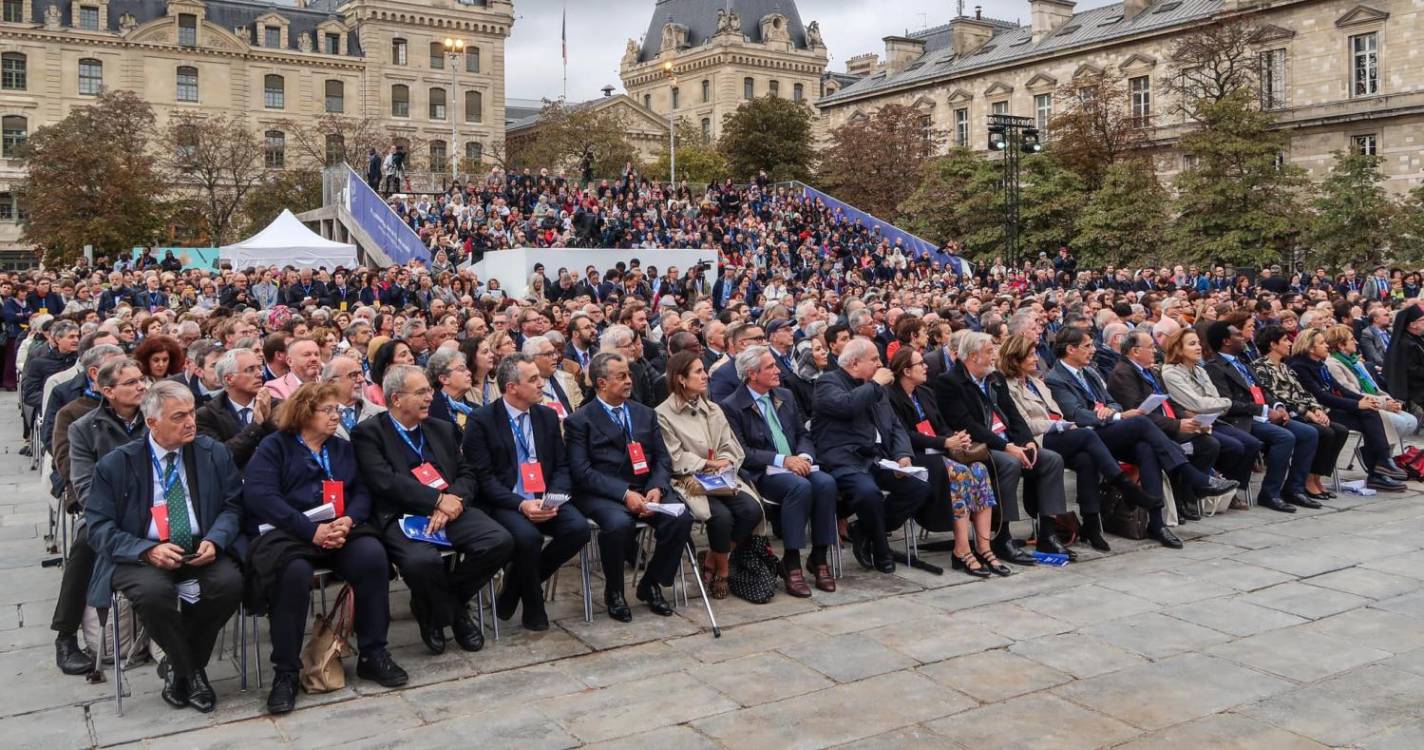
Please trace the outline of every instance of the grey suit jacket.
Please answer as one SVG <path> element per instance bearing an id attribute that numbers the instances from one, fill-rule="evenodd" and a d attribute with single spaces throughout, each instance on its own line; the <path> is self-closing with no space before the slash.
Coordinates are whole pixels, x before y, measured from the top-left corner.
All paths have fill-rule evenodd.
<path id="1" fill-rule="evenodd" d="M 1367 326 L 1361 334 L 1359 345 L 1361 357 L 1368 363 L 1377 367 L 1383 367 L 1387 348 L 1382 332 L 1373 326 Z"/>

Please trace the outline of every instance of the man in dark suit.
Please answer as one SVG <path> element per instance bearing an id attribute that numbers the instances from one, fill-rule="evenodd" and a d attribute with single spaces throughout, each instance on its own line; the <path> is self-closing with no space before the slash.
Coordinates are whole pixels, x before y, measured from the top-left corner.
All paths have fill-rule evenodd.
<path id="1" fill-rule="evenodd" d="M 673 612 L 660 587 L 672 585 L 693 524 L 689 513 L 673 516 L 648 510 L 647 506 L 676 500 L 670 497 L 671 462 L 654 410 L 628 399 L 633 388 L 627 360 L 623 355 L 604 351 L 593 358 L 588 373 L 597 395 L 565 421 L 571 476 L 577 491 L 574 502 L 580 511 L 598 526 L 600 554 L 606 582 L 605 601 L 610 617 L 623 622 L 631 621 L 632 613 L 624 596 L 624 568 L 626 553 L 638 522 L 646 523 L 655 532 L 656 548 L 636 589 L 636 598 L 647 603 L 653 613 L 667 617 Z"/>
<path id="2" fill-rule="evenodd" d="M 1030 428 L 1015 405 L 1002 377 L 993 371 L 994 345 L 992 336 L 979 332 L 967 332 L 960 339 L 956 365 L 934 382 L 933 386 L 942 415 L 950 430 L 967 430 L 974 442 L 982 442 L 989 448 L 995 476 L 1000 522 L 991 546 L 997 558 L 1020 565 L 1033 566 L 1037 561 L 1010 532 L 1010 524 L 1021 519 L 1018 490 L 1021 478 L 1027 476 L 1031 482 L 1025 491 L 1023 508 L 1036 507 L 1040 524 L 1035 544 L 1040 551 L 1073 556 L 1071 552 L 1057 537 L 1054 517 L 1066 512 L 1066 497 L 1063 478 L 1064 458 L 1056 451 L 1038 448 Z"/>
<path id="3" fill-rule="evenodd" d="M 335 312 L 347 311 L 355 308 L 360 305 L 360 290 L 348 284 L 347 272 L 338 268 L 332 275 L 333 283 L 327 288 L 323 303 Z"/>
<path id="4" fill-rule="evenodd" d="M 144 396 L 141 407 L 149 432 L 148 439 L 122 444 L 97 462 L 85 509 L 90 542 L 97 555 L 88 598 L 90 606 L 109 608 L 111 590 L 118 590 L 131 602 L 145 628 L 166 655 L 159 667 L 163 699 L 174 707 L 190 706 L 204 713 L 214 710 L 217 699 L 205 672 L 218 633 L 237 608 L 242 594 L 241 554 L 239 533 L 242 480 L 225 447 L 196 433 L 192 396 L 182 385 L 165 381 L 155 384 Z"/>
<path id="5" fill-rule="evenodd" d="M 1368 321 L 1359 338 L 1359 355 L 1371 370 L 1372 375 L 1379 373 L 1384 366 L 1385 358 L 1390 342 L 1390 312 L 1386 306 L 1377 306 L 1369 313 Z"/>
<path id="6" fill-rule="evenodd" d="M 504 397 L 474 412 L 464 437 L 463 452 L 479 478 L 481 505 L 513 536 L 515 552 L 496 606 L 497 616 L 507 620 L 521 601 L 524 608 L 522 620 L 525 629 L 539 631 L 549 629 L 541 585 L 588 542 L 590 534 L 586 518 L 571 503 L 545 510 L 544 499 L 549 494 L 572 496 L 573 488 L 558 416 L 550 408 L 540 405 L 542 376 L 531 357 L 516 353 L 504 359 L 496 371 L 496 382 Z M 545 546 L 545 535 L 552 540 Z"/>
<path id="7" fill-rule="evenodd" d="M 781 382 L 789 384 L 797 377 L 794 359 L 794 336 L 793 325 L 790 320 L 778 319 L 769 323 L 766 328 L 767 344 L 773 357 L 775 365 L 780 372 Z"/>
<path id="8" fill-rule="evenodd" d="M 282 300 L 286 305 L 294 310 L 301 310 L 305 304 L 322 304 L 327 294 L 325 284 L 313 278 L 313 273 L 310 267 L 300 269 L 298 280 L 286 288 L 282 296 Z"/>
<path id="9" fill-rule="evenodd" d="M 224 387 L 208 404 L 197 410 L 196 419 L 198 433 L 223 443 L 239 468 L 245 467 L 261 440 L 276 429 L 271 417 L 277 404 L 262 383 L 262 361 L 260 356 L 248 349 L 236 349 L 223 354 L 214 368 Z"/>
<path id="10" fill-rule="evenodd" d="M 766 335 L 762 327 L 753 322 L 732 325 L 728 332 L 728 357 L 718 363 L 715 369 L 711 371 L 708 387 L 708 395 L 711 400 L 720 402 L 732 394 L 741 384 L 736 372 L 734 361 L 737 354 L 748 347 L 756 345 L 764 346 L 767 342 Z"/>
<path id="11" fill-rule="evenodd" d="M 456 641 L 465 651 L 476 652 L 484 646 L 484 635 L 469 616 L 469 602 L 508 561 L 513 550 L 513 540 L 504 528 L 472 505 L 478 491 L 473 467 L 463 458 L 460 434 L 451 422 L 427 418 L 434 391 L 422 369 L 407 365 L 389 367 L 382 382 L 389 413 L 357 424 L 352 440 L 361 468 L 361 475 L 375 502 L 377 520 L 388 554 L 411 590 L 411 605 L 424 643 L 432 653 L 442 653 L 446 645 L 445 627 L 452 627 Z M 402 529 L 401 519 L 405 514 L 427 518 L 426 533 L 444 532 L 452 549 L 463 556 L 449 573 L 436 544 L 409 538 Z"/>
<path id="12" fill-rule="evenodd" d="M 838 366 L 817 379 L 814 394 L 816 411 L 812 424 L 812 435 L 819 459 L 836 481 L 857 519 L 849 528 L 855 556 L 862 565 L 889 574 L 895 570 L 886 534 L 906 523 L 933 495 L 927 482 L 897 474 L 877 464 L 884 459 L 909 468 L 914 454 L 906 431 L 890 405 L 884 387 L 894 380 L 889 370 L 881 366 L 879 353 L 871 339 L 855 338 L 843 349 Z"/>
<path id="13" fill-rule="evenodd" d="M 188 347 L 185 360 L 186 372 L 178 373 L 167 379 L 183 384 L 193 393 L 196 405 L 200 408 L 206 405 L 222 387 L 221 382 L 216 376 L 215 364 L 224 353 L 220 345 L 211 340 L 198 340 Z"/>
<path id="14" fill-rule="evenodd" d="M 781 573 L 786 590 L 793 596 L 806 597 L 812 594 L 800 569 L 800 550 L 805 546 L 806 526 L 810 520 L 812 548 L 806 566 L 818 589 L 832 593 L 837 588 L 825 555 L 830 544 L 836 543 L 836 481 L 830 474 L 814 469 L 815 451 L 811 436 L 804 426 L 792 393 L 780 386 L 780 371 L 767 347 L 753 346 L 738 356 L 743 384 L 720 404 L 729 424 L 746 454 L 741 467 L 765 499 L 778 503 L 784 550 Z"/>

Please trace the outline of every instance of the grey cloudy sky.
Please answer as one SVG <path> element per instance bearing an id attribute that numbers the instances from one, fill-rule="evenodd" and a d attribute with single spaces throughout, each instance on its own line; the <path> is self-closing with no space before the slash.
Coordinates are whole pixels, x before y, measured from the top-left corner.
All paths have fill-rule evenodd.
<path id="1" fill-rule="evenodd" d="M 577 101 L 597 97 L 602 86 L 611 85 L 622 91 L 618 65 L 628 38 L 642 40 L 656 0 L 577 0 L 568 3 L 568 98 Z M 797 5 L 804 23 L 819 19 L 830 56 L 830 70 L 843 71 L 846 58 L 869 51 L 883 55 L 883 36 L 946 23 L 956 12 L 955 0 L 798 0 Z M 515 0 L 516 23 L 506 48 L 506 89 L 508 97 L 528 99 L 558 98 L 562 87 L 562 63 L 560 53 L 560 23 L 565 4 L 559 0 Z M 971 14 L 976 3 L 982 5 L 986 16 L 1028 22 L 1028 0 L 965 0 L 966 13 Z M 1109 0 L 1079 0 L 1077 10 L 1105 5 Z"/>

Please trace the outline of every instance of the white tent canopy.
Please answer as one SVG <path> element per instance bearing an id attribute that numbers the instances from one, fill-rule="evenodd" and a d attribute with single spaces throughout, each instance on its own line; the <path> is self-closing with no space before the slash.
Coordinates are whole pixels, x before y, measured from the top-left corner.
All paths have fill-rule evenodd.
<path id="1" fill-rule="evenodd" d="M 220 260 L 228 263 L 236 269 L 252 266 L 277 265 L 281 266 L 292 265 L 300 268 L 325 266 L 330 269 L 340 265 L 351 267 L 357 262 L 357 249 L 355 245 L 328 240 L 311 230 L 285 208 L 272 223 L 253 237 L 235 244 L 224 246 L 220 249 Z"/>

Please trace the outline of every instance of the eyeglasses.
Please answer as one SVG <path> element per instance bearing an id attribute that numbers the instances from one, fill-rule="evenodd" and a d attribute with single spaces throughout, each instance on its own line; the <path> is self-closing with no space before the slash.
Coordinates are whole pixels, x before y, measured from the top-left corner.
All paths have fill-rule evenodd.
<path id="1" fill-rule="evenodd" d="M 341 407 L 338 405 L 328 405 L 315 408 L 316 413 L 327 416 L 334 416 L 339 414 Z"/>

